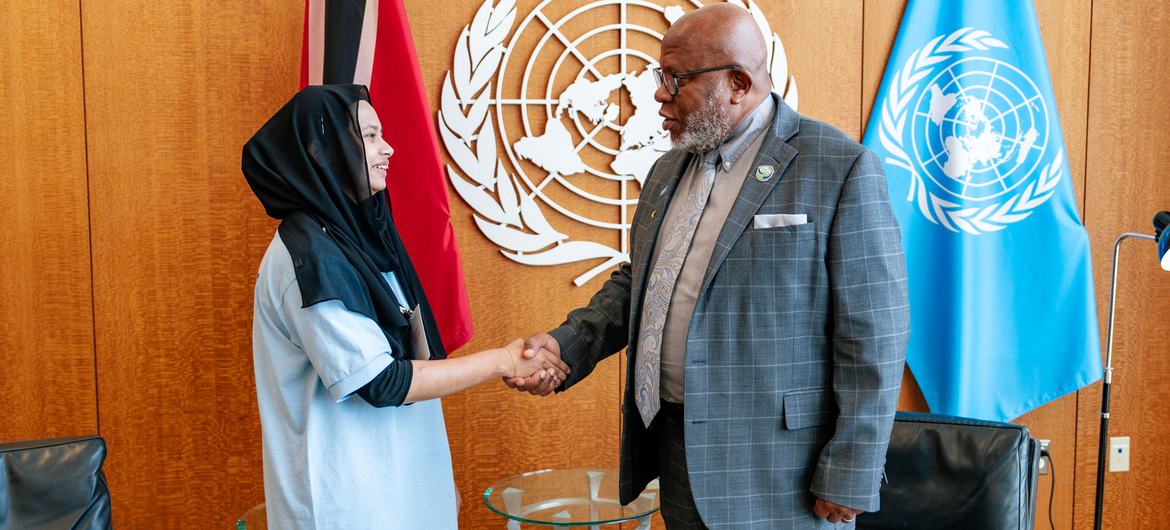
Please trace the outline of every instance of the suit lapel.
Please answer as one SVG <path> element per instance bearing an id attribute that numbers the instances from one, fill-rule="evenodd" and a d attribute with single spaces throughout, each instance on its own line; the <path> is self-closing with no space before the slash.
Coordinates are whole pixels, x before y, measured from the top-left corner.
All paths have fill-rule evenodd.
<path id="1" fill-rule="evenodd" d="M 699 293 L 704 293 L 730 250 L 759 209 L 764 201 L 783 177 L 788 167 L 797 154 L 797 150 L 786 142 L 795 135 L 799 127 L 799 115 L 773 94 L 776 105 L 773 120 L 755 160 L 748 170 L 749 173 L 721 230 L 710 258 Z M 763 165 L 771 165 L 774 170 L 774 176 L 764 181 L 755 178 L 756 169 Z"/>

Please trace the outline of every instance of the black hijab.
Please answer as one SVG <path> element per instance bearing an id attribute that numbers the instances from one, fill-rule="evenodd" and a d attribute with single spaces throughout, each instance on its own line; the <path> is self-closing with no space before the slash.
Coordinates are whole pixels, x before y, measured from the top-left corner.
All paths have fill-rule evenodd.
<path id="1" fill-rule="evenodd" d="M 393 271 L 401 282 L 410 308 L 417 304 L 421 309 L 432 360 L 446 357 L 438 329 L 417 275 L 392 220 L 385 190 L 369 196 L 369 179 L 363 139 L 357 115 L 359 101 L 369 101 L 368 91 L 361 85 L 307 86 L 272 116 L 243 147 L 242 169 L 247 181 L 271 217 L 282 220 L 278 231 L 292 258 L 305 308 L 327 300 L 340 300 L 348 309 L 375 320 L 390 342 L 396 359 L 412 358 L 409 323 L 381 273 Z"/>

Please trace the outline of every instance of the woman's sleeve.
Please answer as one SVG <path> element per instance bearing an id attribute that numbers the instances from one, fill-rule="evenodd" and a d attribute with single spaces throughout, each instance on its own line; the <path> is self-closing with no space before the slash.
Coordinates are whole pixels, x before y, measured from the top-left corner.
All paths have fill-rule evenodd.
<path id="1" fill-rule="evenodd" d="M 408 364 L 410 362 L 395 362 L 391 355 L 391 347 L 375 321 L 363 315 L 349 310 L 339 300 L 328 300 L 303 309 L 299 290 L 294 282 L 284 293 L 282 311 L 289 326 L 292 340 L 304 350 L 319 378 L 336 401 L 343 401 L 393 366 Z M 405 371 L 406 385 L 409 389 L 410 366 L 404 369 L 400 367 L 390 370 L 382 386 L 398 389 Z"/>
<path id="2" fill-rule="evenodd" d="M 356 394 L 371 405 L 378 407 L 401 406 L 404 402 L 413 379 L 413 364 L 407 360 L 403 362 L 393 362 L 369 382 L 357 390 Z"/>

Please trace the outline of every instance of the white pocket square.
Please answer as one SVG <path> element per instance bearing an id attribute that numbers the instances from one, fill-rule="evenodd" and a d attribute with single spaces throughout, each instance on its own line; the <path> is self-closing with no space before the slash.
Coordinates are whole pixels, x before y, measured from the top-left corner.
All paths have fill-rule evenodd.
<path id="1" fill-rule="evenodd" d="M 807 214 L 768 214 L 766 215 L 755 215 L 753 219 L 753 229 L 764 229 L 791 226 L 804 224 L 808 223 Z"/>

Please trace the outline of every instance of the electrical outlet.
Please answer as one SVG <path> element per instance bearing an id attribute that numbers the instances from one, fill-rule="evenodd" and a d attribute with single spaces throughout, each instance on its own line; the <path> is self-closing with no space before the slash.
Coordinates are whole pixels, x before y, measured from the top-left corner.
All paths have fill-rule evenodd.
<path id="1" fill-rule="evenodd" d="M 1109 472 L 1128 472 L 1130 468 L 1131 452 L 1130 437 L 1126 436 L 1110 437 L 1109 452 Z"/>
<path id="2" fill-rule="evenodd" d="M 1045 475 L 1049 473 L 1049 469 L 1051 456 L 1050 450 L 1051 440 L 1045 439 L 1039 439 L 1040 449 L 1040 456 L 1038 466 L 1040 475 Z"/>

